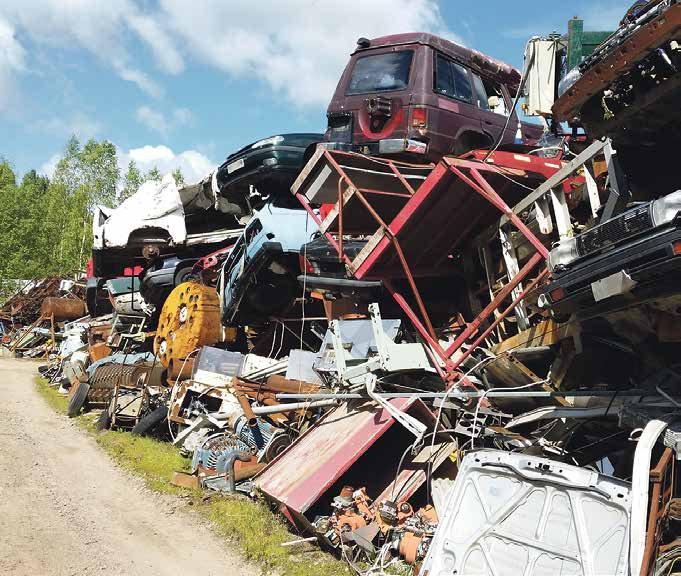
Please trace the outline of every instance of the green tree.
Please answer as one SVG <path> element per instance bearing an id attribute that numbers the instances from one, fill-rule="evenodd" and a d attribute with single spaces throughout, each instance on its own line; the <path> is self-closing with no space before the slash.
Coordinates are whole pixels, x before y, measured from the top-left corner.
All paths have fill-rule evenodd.
<path id="1" fill-rule="evenodd" d="M 185 180 L 182 172 L 180 168 L 178 166 L 172 173 L 172 175 L 175 181 L 176 186 L 180 187 L 181 186 L 185 184 Z"/>
<path id="2" fill-rule="evenodd" d="M 123 187 L 121 193 L 121 201 L 125 200 L 137 192 L 143 181 L 142 173 L 137 166 L 134 160 L 130 160 L 127 170 L 123 178 Z"/>
<path id="3" fill-rule="evenodd" d="M 154 166 L 147 172 L 144 178 L 144 181 L 153 180 L 157 181 L 161 181 L 162 179 L 162 175 L 157 166 Z"/>

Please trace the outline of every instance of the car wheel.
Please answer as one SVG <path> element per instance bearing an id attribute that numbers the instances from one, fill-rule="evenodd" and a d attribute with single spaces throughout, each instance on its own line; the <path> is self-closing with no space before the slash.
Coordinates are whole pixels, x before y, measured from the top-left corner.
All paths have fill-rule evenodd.
<path id="1" fill-rule="evenodd" d="M 87 382 L 81 382 L 71 398 L 67 410 L 67 414 L 71 419 L 80 413 L 81 408 L 85 405 L 90 386 Z"/>
<path id="2" fill-rule="evenodd" d="M 175 286 L 191 280 L 195 277 L 192 273 L 192 267 L 187 267 L 178 271 L 175 276 Z"/>
<path id="3" fill-rule="evenodd" d="M 167 406 L 159 406 L 141 418 L 138 422 L 132 429 L 131 433 L 134 435 L 142 436 L 151 432 L 167 419 L 168 411 Z"/>

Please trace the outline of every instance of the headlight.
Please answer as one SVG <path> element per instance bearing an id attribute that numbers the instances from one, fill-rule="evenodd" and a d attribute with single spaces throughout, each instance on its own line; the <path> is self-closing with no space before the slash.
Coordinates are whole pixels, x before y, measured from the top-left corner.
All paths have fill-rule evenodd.
<path id="1" fill-rule="evenodd" d="M 557 268 L 566 266 L 578 258 L 577 242 L 576 238 L 570 238 L 563 240 L 550 251 L 548 259 L 548 266 L 550 271 L 552 272 Z"/>
<path id="2" fill-rule="evenodd" d="M 659 226 L 671 222 L 681 210 L 681 190 L 680 190 L 652 202 L 652 219 L 655 226 Z"/>

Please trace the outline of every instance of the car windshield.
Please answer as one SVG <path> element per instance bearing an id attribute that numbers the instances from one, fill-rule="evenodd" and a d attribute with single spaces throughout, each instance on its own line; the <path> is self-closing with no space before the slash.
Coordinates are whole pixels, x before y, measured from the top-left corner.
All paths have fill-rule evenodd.
<path id="1" fill-rule="evenodd" d="M 374 92 L 400 90 L 408 86 L 410 68 L 413 56 L 413 50 L 401 50 L 401 51 L 361 57 L 355 63 L 347 91 L 347 95 L 360 94 Z"/>

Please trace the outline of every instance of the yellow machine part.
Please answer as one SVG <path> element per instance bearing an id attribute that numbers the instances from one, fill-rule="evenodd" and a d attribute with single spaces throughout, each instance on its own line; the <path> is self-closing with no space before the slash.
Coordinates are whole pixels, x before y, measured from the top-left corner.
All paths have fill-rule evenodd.
<path id="1" fill-rule="evenodd" d="M 170 294 L 163 306 L 154 342 L 154 351 L 162 365 L 167 368 L 184 361 L 192 351 L 203 346 L 213 345 L 221 340 L 222 330 L 220 319 L 220 304 L 215 288 L 192 282 L 179 284 Z"/>

